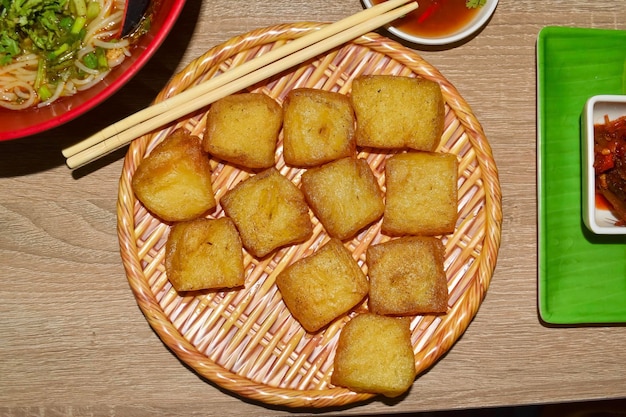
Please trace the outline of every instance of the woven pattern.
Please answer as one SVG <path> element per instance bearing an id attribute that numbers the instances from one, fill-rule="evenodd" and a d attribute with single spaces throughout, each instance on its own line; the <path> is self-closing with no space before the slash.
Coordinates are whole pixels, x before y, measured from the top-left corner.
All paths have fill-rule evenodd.
<path id="1" fill-rule="evenodd" d="M 129 283 L 146 318 L 164 342 L 183 362 L 214 383 L 241 396 L 266 403 L 297 407 L 324 407 L 344 405 L 372 398 L 372 394 L 356 393 L 330 384 L 334 354 L 340 330 L 350 317 L 340 319 L 318 334 L 307 334 L 286 308 L 274 283 L 276 275 L 286 266 L 312 253 L 329 239 L 315 217 L 313 236 L 305 243 L 281 249 L 272 256 L 259 260 L 246 254 L 244 259 L 247 273 L 245 288 L 233 291 L 178 294 L 168 282 L 164 268 L 164 247 L 170 227 L 151 215 L 135 198 L 130 185 L 135 169 L 152 148 L 176 128 L 182 127 L 199 136 L 203 134 L 205 109 L 157 132 L 134 140 L 127 154 L 120 182 L 118 202 L 118 232 L 122 257 Z M 459 216 L 455 233 L 443 238 L 446 249 L 445 266 L 450 297 L 448 314 L 440 316 L 416 316 L 411 325 L 416 367 L 419 374 L 434 364 L 452 345 L 465 330 L 475 315 L 486 293 L 496 263 L 501 231 L 501 197 L 497 169 L 482 128 L 467 104 L 452 85 L 435 69 L 412 51 L 386 38 L 372 33 L 254 86 L 249 90 L 263 92 L 281 101 L 292 88 L 307 87 L 349 93 L 352 80 L 360 74 L 390 74 L 422 77 L 437 81 L 441 85 L 446 103 L 445 132 L 439 149 L 459 156 Z M 155 100 L 160 101 L 322 26 L 316 23 L 301 23 L 260 29 L 235 38 L 206 52 L 173 78 Z M 214 189 L 218 201 L 225 192 L 251 173 L 212 160 Z M 370 244 L 389 240 L 380 231 L 380 220 L 346 244 L 365 271 L 365 251 Z M 384 191 L 384 165 L 389 154 L 363 151 L 358 156 L 367 159 Z M 279 141 L 277 169 L 297 185 L 303 170 L 285 166 Z M 219 204 L 212 216 L 221 217 L 223 213 Z M 364 302 L 351 315 L 367 309 Z"/>

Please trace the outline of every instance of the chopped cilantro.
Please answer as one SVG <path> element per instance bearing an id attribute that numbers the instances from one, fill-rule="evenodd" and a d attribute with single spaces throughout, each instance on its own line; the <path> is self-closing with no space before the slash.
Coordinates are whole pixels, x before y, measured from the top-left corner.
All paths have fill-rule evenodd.
<path id="1" fill-rule="evenodd" d="M 484 6 L 486 2 L 486 0 L 466 0 L 466 7 L 469 8 L 476 8 Z"/>
<path id="2" fill-rule="evenodd" d="M 13 39 L 3 32 L 0 36 L 0 65 L 6 65 L 12 61 L 12 57 L 17 55 L 21 52 L 17 41 Z"/>

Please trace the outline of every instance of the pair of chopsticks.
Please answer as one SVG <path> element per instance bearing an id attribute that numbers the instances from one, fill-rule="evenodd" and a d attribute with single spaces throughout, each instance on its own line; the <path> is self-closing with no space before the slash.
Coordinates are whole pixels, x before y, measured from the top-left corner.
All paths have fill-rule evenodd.
<path id="1" fill-rule="evenodd" d="M 228 95 L 232 94 L 347 42 L 401 17 L 418 8 L 418 4 L 413 0 L 389 0 L 313 32 L 266 53 L 172 97 L 138 112 L 102 130 L 82 141 L 62 150 L 67 166 L 72 169 L 85 165 L 122 147 L 137 138 L 214 102 Z"/>

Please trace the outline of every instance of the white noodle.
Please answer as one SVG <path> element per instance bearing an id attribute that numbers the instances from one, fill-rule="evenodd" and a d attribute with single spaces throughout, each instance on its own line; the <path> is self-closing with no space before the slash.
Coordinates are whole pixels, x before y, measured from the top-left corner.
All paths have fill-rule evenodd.
<path id="1" fill-rule="evenodd" d="M 94 85 L 100 82 L 107 75 L 108 75 L 109 71 L 107 71 L 99 74 L 90 80 L 89 83 L 81 85 L 77 85 L 77 90 L 82 91 L 92 87 Z"/>
<path id="2" fill-rule="evenodd" d="M 92 69 L 88 67 L 83 63 L 82 62 L 77 60 L 75 63 L 76 66 L 81 70 L 88 74 L 96 75 L 99 71 L 96 69 Z"/>
<path id="3" fill-rule="evenodd" d="M 33 105 L 36 97 L 34 90 L 29 83 L 18 80 L 13 82 L 6 85 L 6 87 L 3 87 L 3 91 L 10 91 L 16 96 L 23 98 L 25 100 L 22 102 L 13 100 L 5 102 L 4 99 L 0 102 L 0 105 L 9 109 L 15 110 L 19 110 L 27 108 Z"/>

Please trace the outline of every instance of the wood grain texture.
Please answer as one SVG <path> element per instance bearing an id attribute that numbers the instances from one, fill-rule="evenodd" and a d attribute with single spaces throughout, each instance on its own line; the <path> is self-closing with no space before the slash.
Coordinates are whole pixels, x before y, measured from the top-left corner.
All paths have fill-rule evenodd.
<path id="1" fill-rule="evenodd" d="M 72 174 L 65 167 L 60 150 L 149 103 L 176 71 L 211 47 L 251 29 L 295 21 L 333 21 L 362 9 L 358 1 L 348 0 L 321 3 L 292 0 L 234 2 L 217 0 L 209 2 L 188 2 L 172 35 L 141 73 L 120 92 L 86 116 L 35 137 L 0 143 L 0 386 L 0 415 L 25 416 L 107 415 L 111 416 L 238 415 L 289 415 L 289 410 L 269 407 L 238 398 L 206 382 L 181 363 L 150 329 L 130 292 L 120 260 L 116 232 L 115 204 L 124 151 L 117 152 Z M 409 394 L 392 402 L 374 401 L 339 410 L 330 410 L 329 414 L 356 415 L 626 397 L 626 327 L 620 326 L 554 328 L 541 324 L 537 311 L 536 98 L 535 44 L 538 32 L 546 24 L 621 29 L 626 16 L 622 1 L 501 0 L 492 21 L 477 37 L 450 50 L 418 51 L 454 85 L 471 106 L 489 138 L 500 173 L 504 215 L 501 254 L 486 298 L 471 326 L 451 350 L 430 371 L 418 378 Z"/>

